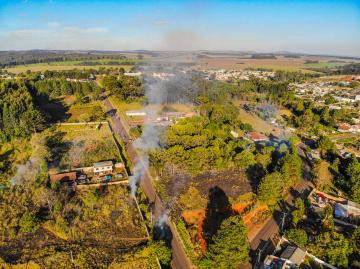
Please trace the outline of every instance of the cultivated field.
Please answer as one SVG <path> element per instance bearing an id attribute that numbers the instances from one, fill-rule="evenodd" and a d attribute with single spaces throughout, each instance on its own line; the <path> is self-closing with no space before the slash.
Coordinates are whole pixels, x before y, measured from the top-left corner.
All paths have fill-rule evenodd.
<path id="1" fill-rule="evenodd" d="M 198 61 L 197 68 L 204 69 L 232 69 L 239 70 L 251 68 L 261 68 L 277 70 L 295 71 L 312 72 L 309 68 L 322 68 L 326 67 L 331 68 L 339 65 L 343 65 L 351 61 L 341 62 L 342 63 L 329 62 L 327 61 L 334 60 L 334 58 L 330 59 L 331 58 L 317 57 L 308 58 L 303 57 L 299 58 L 287 58 L 279 55 L 276 59 L 259 59 L 245 58 L 233 56 L 231 57 L 216 57 L 202 58 Z M 305 64 L 306 60 L 310 60 L 319 61 L 319 63 L 315 63 Z"/>

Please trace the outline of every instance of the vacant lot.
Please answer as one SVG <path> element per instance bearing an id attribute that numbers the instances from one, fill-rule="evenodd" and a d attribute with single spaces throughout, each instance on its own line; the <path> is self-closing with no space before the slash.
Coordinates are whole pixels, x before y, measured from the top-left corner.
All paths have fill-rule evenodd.
<path id="1" fill-rule="evenodd" d="M 99 101 L 95 101 L 88 104 L 83 104 L 81 105 L 79 104 L 71 106 L 67 112 L 68 116 L 69 116 L 68 121 L 69 122 L 76 122 L 89 121 L 94 114 L 94 110 L 98 109 L 101 113 L 102 109 L 102 103 Z"/>
<path id="2" fill-rule="evenodd" d="M 62 169 L 67 169 L 73 167 L 77 167 L 90 166 L 95 162 L 109 160 L 119 160 L 119 154 L 113 141 L 111 133 L 107 124 L 102 125 L 86 124 L 81 124 L 79 125 L 65 125 L 57 126 L 55 130 L 53 139 L 56 146 L 53 150 L 55 150 L 57 158 L 54 162 L 53 166 Z"/>
<path id="3" fill-rule="evenodd" d="M 247 123 L 251 124 L 254 129 L 254 130 L 265 133 L 269 133 L 273 132 L 274 128 L 276 130 L 278 129 L 269 123 L 263 120 L 257 116 L 249 113 L 242 109 L 239 109 L 239 118 L 243 123 Z"/>

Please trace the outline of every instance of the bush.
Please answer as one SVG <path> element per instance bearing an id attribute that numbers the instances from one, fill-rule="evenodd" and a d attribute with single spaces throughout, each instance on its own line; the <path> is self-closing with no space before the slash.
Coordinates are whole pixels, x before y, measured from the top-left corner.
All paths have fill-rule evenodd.
<path id="1" fill-rule="evenodd" d="M 38 227 L 38 220 L 34 216 L 27 212 L 25 213 L 24 213 L 20 219 L 19 223 L 20 229 L 21 232 L 26 233 L 35 231 Z"/>
<path id="2" fill-rule="evenodd" d="M 287 230 L 286 235 L 288 239 L 296 244 L 301 247 L 305 247 L 307 245 L 308 241 L 308 237 L 305 231 L 300 229 L 292 229 L 288 231 Z"/>

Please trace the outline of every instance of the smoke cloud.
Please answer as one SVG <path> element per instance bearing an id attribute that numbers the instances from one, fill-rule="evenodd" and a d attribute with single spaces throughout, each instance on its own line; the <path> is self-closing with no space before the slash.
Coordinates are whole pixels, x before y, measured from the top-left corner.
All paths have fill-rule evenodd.
<path id="1" fill-rule="evenodd" d="M 157 116 L 156 105 L 171 103 L 180 103 L 189 101 L 190 97 L 191 82 L 191 78 L 184 68 L 184 65 L 177 64 L 176 61 L 171 61 L 175 58 L 168 57 L 165 62 L 156 62 L 145 64 L 138 69 L 143 73 L 144 77 L 145 96 L 146 96 L 148 103 L 145 109 L 147 115 L 145 121 L 141 137 L 134 142 L 134 146 L 143 152 L 140 158 L 136 163 L 134 169 L 133 174 L 129 179 L 130 193 L 134 196 L 137 191 L 137 187 L 140 182 L 144 172 L 144 170 L 148 169 L 149 163 L 148 151 L 155 149 L 160 148 L 160 138 L 163 128 L 155 125 L 152 120 Z"/>

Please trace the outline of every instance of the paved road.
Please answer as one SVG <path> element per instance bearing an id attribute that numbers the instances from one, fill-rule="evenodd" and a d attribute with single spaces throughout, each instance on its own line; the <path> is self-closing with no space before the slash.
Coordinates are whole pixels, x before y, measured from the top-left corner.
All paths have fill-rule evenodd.
<path id="1" fill-rule="evenodd" d="M 172 263 L 172 267 L 178 269 L 189 269 L 193 267 L 189 259 L 186 255 L 181 239 L 180 239 L 175 227 L 169 218 L 166 221 L 166 222 L 171 231 L 172 235 L 172 250 L 173 256 Z M 143 174 L 142 181 L 141 179 L 140 185 L 150 202 L 153 206 L 153 211 L 155 218 L 158 217 L 164 213 L 166 208 L 165 207 L 157 193 L 152 183 L 151 177 L 148 169 L 146 169 Z M 121 118 L 119 117 L 117 113 L 111 113 L 111 118 L 114 131 L 120 135 L 125 145 L 127 153 L 133 164 L 135 164 L 139 159 L 139 152 L 135 148 L 129 135 L 128 130 L 125 128 Z M 114 108 L 107 97 L 104 100 L 104 105 L 107 111 L 114 111 Z"/>
<path id="2" fill-rule="evenodd" d="M 251 241 L 250 243 L 251 249 L 253 253 L 253 259 L 258 260 L 259 256 L 259 251 L 261 254 L 261 260 L 265 258 L 266 254 L 270 254 L 274 249 L 278 241 L 280 229 L 283 224 L 286 228 L 286 224 L 290 221 L 289 214 L 292 209 L 284 209 L 282 212 L 276 211 L 271 218 L 269 218 L 261 229 Z M 285 199 L 285 204 L 287 207 L 292 206 L 295 199 L 300 196 L 304 198 L 309 194 L 312 187 L 312 183 L 308 180 L 309 176 L 310 167 L 305 158 L 304 148 L 305 144 L 301 144 L 297 147 L 299 155 L 303 158 L 303 175 L 299 184 L 295 186 L 294 190 L 289 193 Z"/>

